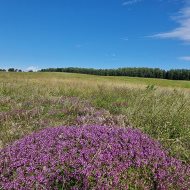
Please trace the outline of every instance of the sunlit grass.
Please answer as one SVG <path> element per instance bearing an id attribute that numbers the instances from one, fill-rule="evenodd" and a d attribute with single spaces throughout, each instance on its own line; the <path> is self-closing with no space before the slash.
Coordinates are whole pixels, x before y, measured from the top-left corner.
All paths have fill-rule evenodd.
<path id="1" fill-rule="evenodd" d="M 186 81 L 173 81 L 157 79 L 150 79 L 123 77 L 109 77 L 64 73 L 0 73 L 0 110 L 1 114 L 0 125 L 1 129 L 0 134 L 0 146 L 3 146 L 27 134 L 48 126 L 69 125 L 76 124 L 76 120 L 82 105 L 80 103 L 75 107 L 70 106 L 69 108 L 59 103 L 59 99 L 66 97 L 77 97 L 81 100 L 89 101 L 96 110 L 95 112 L 103 108 L 109 111 L 110 118 L 115 115 L 121 115 L 126 117 L 131 126 L 140 129 L 155 139 L 158 139 L 172 155 L 184 161 L 190 161 L 190 82 Z M 50 115 L 51 110 L 57 111 L 55 115 Z M 69 109 L 70 111 L 64 113 L 63 109 Z M 91 116 L 83 115 L 87 118 Z M 118 123 L 122 123 L 121 118 Z M 104 115 L 103 117 L 108 117 Z"/>

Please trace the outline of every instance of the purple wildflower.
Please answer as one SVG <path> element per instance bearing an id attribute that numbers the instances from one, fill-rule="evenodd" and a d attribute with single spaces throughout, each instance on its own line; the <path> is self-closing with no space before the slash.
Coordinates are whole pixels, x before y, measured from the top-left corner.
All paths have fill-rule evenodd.
<path id="1" fill-rule="evenodd" d="M 22 189 L 26 190 L 35 189 L 76 189 L 137 189 L 156 189 L 160 190 L 171 189 L 187 189 L 190 185 L 190 167 L 184 165 L 179 161 L 168 156 L 159 143 L 154 141 L 140 131 L 128 128 L 93 126 L 85 126 L 83 127 L 66 127 L 48 128 L 28 136 L 1 150 L 0 151 L 0 188 L 7 190 L 13 189 L 18 190 Z"/>

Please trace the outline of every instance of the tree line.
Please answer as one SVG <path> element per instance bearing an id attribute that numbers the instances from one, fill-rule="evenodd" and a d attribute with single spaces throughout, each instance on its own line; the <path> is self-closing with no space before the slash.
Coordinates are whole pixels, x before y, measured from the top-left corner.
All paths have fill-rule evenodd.
<path id="1" fill-rule="evenodd" d="M 24 72 L 20 69 L 10 68 L 9 69 L 5 70 L 7 69 L 0 69 L 1 72 L 7 72 L 5 71 L 10 72 Z M 26 72 L 33 72 L 33 70 L 29 70 Z"/>
<path id="2" fill-rule="evenodd" d="M 126 76 L 135 77 L 154 78 L 166 79 L 177 80 L 190 80 L 190 70 L 186 69 L 177 69 L 165 70 L 157 68 L 128 68 L 108 69 L 103 69 L 85 68 L 70 67 L 66 68 L 52 68 L 42 69 L 38 71 L 41 72 L 64 72 L 75 73 L 88 74 L 106 76 Z M 7 71 L 10 72 L 22 72 L 22 70 L 21 69 L 9 68 Z M 5 69 L 0 69 L 0 71 L 6 71 Z M 31 70 L 27 72 L 32 72 L 32 70 Z"/>
<path id="3" fill-rule="evenodd" d="M 21 69 L 9 68 L 10 69 L 5 70 L 7 69 L 0 69 L 0 71 L 4 72 L 8 71 L 9 72 L 22 72 L 22 70 Z"/>
<path id="4" fill-rule="evenodd" d="M 55 68 L 41 69 L 40 72 L 64 72 L 75 73 L 88 74 L 106 76 L 126 76 L 135 77 L 154 78 L 166 79 L 177 80 L 190 80 L 190 70 L 186 69 L 177 69 L 165 70 L 157 68 L 128 68 L 108 69 L 103 69 L 85 68 L 69 67 L 67 68 Z"/>

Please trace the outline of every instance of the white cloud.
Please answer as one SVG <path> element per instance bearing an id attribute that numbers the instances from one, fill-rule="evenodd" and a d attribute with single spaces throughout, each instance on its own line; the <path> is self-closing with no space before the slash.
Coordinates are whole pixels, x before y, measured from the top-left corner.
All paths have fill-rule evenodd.
<path id="1" fill-rule="evenodd" d="M 26 71 L 30 71 L 31 70 L 35 72 L 39 70 L 39 68 L 35 66 L 29 66 L 26 70 Z"/>
<path id="2" fill-rule="evenodd" d="M 178 58 L 181 60 L 186 61 L 190 61 L 190 56 L 183 56 Z"/>
<path id="3" fill-rule="evenodd" d="M 80 48 L 84 46 L 81 44 L 75 44 L 75 48 Z"/>
<path id="4" fill-rule="evenodd" d="M 113 53 L 107 53 L 105 54 L 107 58 L 108 57 L 117 57 L 117 55 L 114 51 Z"/>
<path id="5" fill-rule="evenodd" d="M 177 39 L 182 40 L 186 42 L 190 42 L 190 5 L 187 5 L 187 6 L 179 11 L 179 15 L 177 17 L 173 17 L 173 18 L 179 25 L 178 27 L 170 31 L 156 34 L 151 36 L 152 37 L 159 38 L 163 38 L 168 39 L 166 38 Z"/>
<path id="6" fill-rule="evenodd" d="M 124 2 L 123 1 L 122 5 L 125 6 L 134 4 L 142 1 L 143 0 L 129 0 Z"/>
<path id="7" fill-rule="evenodd" d="M 126 37 L 123 38 L 121 38 L 121 40 L 126 41 L 130 40 Z"/>

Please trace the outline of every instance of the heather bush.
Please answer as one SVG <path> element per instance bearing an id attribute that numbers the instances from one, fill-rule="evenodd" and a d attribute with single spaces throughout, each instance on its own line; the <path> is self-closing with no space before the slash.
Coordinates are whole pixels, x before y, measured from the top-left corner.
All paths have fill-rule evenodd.
<path id="1" fill-rule="evenodd" d="M 30 135 L 1 150 L 0 151 L 0 188 L 7 190 L 13 189 L 18 190 L 45 189 L 71 189 L 75 190 L 80 189 L 133 189 L 156 189 L 165 190 L 174 189 L 176 190 L 181 189 L 186 190 L 190 185 L 190 167 L 178 160 L 168 156 L 167 152 L 163 150 L 160 144 L 147 136 L 137 129 L 100 126 L 85 126 L 81 127 L 67 127 L 47 128 L 39 132 Z"/>
<path id="2" fill-rule="evenodd" d="M 127 116 L 120 114 L 111 114 L 110 111 L 103 109 L 98 109 L 92 105 L 89 101 L 75 97 L 61 96 L 63 97 L 42 98 L 38 97 L 38 98 L 32 101 L 27 101 L 20 103 L 18 107 L 5 112 L 0 112 L 0 128 L 1 126 L 0 135 L 0 148 L 4 147 L 5 145 L 10 143 L 27 135 L 33 132 L 49 126 L 69 126 L 73 125 L 75 126 L 94 125 L 115 126 L 115 125 L 124 127 L 129 125 L 128 121 Z M 4 105 L 6 102 L 4 99 Z"/>
<path id="3" fill-rule="evenodd" d="M 51 126 L 73 126 L 94 125 L 108 125 L 131 126 L 139 129 L 153 138 L 158 140 L 172 156 L 190 164 L 190 95 L 189 91 L 190 83 L 187 81 L 177 81 L 123 77 L 100 77 L 88 75 L 57 73 L 15 73 L 5 72 L 0 74 L 0 149 L 11 143 L 35 131 Z M 90 102 L 91 106 L 83 102 L 83 100 Z M 148 88 L 153 84 L 157 88 Z M 74 98 L 72 97 L 77 97 L 79 101 Z"/>

